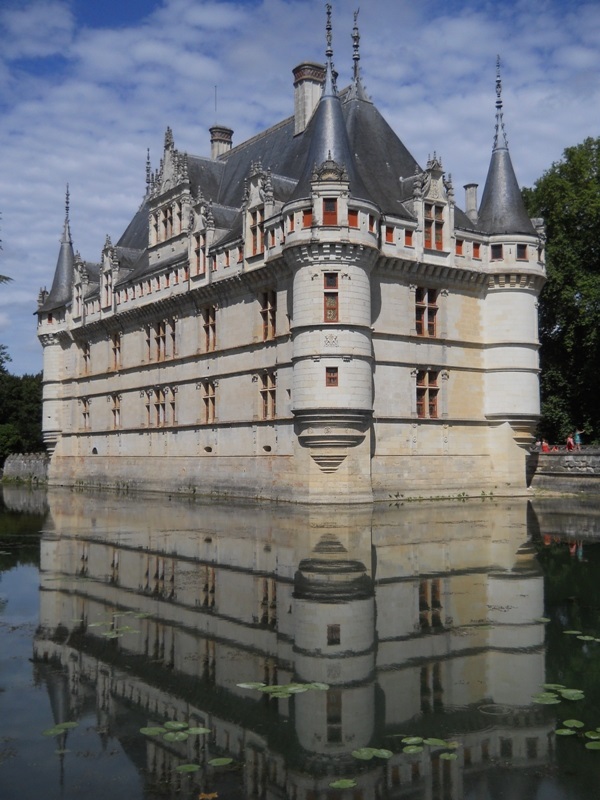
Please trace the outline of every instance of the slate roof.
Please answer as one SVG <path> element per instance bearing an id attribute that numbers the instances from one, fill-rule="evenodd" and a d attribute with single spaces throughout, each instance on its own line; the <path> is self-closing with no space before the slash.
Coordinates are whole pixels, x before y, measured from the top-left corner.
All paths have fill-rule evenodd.
<path id="1" fill-rule="evenodd" d="M 71 303 L 75 259 L 69 225 L 68 215 L 65 220 L 58 258 L 51 289 L 42 305 L 38 308 L 38 312 L 47 313 Z"/>
<path id="2" fill-rule="evenodd" d="M 515 174 L 507 146 L 494 147 L 478 215 L 477 228 L 489 234 L 518 234 L 535 235 L 535 230 L 527 212 Z"/>

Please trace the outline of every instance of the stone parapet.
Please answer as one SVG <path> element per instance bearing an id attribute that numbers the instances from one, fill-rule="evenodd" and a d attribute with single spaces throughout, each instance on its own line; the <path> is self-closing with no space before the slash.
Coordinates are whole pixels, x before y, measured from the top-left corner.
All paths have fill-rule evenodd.
<path id="1" fill-rule="evenodd" d="M 528 483 L 535 489 L 541 489 L 559 492 L 580 492 L 597 491 L 600 487 L 600 447 L 587 447 L 579 451 L 562 451 L 546 453 L 532 453 L 528 458 L 527 470 L 528 476 Z"/>

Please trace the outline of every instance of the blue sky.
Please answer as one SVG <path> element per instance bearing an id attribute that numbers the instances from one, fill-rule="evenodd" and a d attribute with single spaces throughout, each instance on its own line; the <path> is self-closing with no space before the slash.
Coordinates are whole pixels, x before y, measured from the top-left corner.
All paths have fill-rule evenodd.
<path id="1" fill-rule="evenodd" d="M 144 196 L 146 151 L 149 147 L 153 169 L 159 165 L 166 126 L 172 127 L 177 148 L 198 155 L 209 155 L 209 127 L 216 121 L 234 129 L 234 144 L 293 113 L 292 69 L 303 60 L 324 60 L 324 2 L 317 0 L 4 0 L 0 4 L 0 182 L 1 239 L 0 272 L 14 279 L 0 288 L 0 342 L 8 346 L 14 373 L 37 372 L 43 363 L 34 317 L 39 289 L 52 283 L 64 217 L 65 186 L 70 185 L 73 245 L 87 261 L 98 261 L 107 233 L 116 242 Z M 370 0 L 360 10 L 361 66 L 368 93 L 421 165 L 435 151 L 454 180 L 458 205 L 463 205 L 463 184 L 484 182 L 494 134 L 495 63 L 498 52 L 502 60 L 504 119 L 514 166 L 521 185 L 531 185 L 568 147 L 600 133 L 600 5 L 597 1 L 509 0 L 491 2 L 422 0 Z M 332 0 L 334 60 L 341 87 L 349 82 L 352 70 L 352 19 L 359 0 Z"/>

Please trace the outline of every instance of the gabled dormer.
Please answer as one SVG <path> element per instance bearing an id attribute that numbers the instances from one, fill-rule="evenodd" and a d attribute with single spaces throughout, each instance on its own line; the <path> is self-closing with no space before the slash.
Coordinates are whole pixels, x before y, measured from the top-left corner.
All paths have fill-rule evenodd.
<path id="1" fill-rule="evenodd" d="M 265 171 L 260 161 L 251 164 L 245 187 L 244 201 L 242 209 L 244 220 L 245 257 L 250 260 L 265 256 L 265 235 L 264 222 L 272 215 L 274 208 L 274 198 L 270 172 Z"/>
<path id="2" fill-rule="evenodd" d="M 188 159 L 186 153 L 182 153 L 175 148 L 172 130 L 167 128 L 164 145 L 164 151 L 159 168 L 149 181 L 149 247 L 154 248 L 174 240 L 188 233 L 192 201 L 188 171 Z"/>
<path id="3" fill-rule="evenodd" d="M 423 251 L 433 251 L 446 254 L 450 249 L 450 244 L 453 233 L 454 217 L 454 191 L 450 177 L 446 179 L 441 160 L 435 153 L 428 160 L 426 169 L 415 183 L 413 208 L 422 227 L 423 233 Z"/>

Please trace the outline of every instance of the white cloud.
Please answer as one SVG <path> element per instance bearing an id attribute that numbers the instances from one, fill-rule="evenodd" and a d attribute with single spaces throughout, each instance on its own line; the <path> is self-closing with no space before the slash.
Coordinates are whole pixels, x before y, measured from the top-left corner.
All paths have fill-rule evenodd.
<path id="1" fill-rule="evenodd" d="M 39 286 L 51 284 L 64 217 L 65 183 L 71 188 L 71 226 L 75 246 L 87 260 L 98 260 L 107 232 L 116 241 L 137 209 L 144 193 L 146 148 L 150 147 L 153 166 L 159 165 L 166 125 L 172 126 L 177 147 L 199 155 L 210 151 L 208 128 L 216 121 L 232 126 L 236 144 L 293 112 L 292 68 L 302 60 L 323 60 L 325 45 L 324 12 L 322 0 L 163 0 L 136 23 L 123 23 L 116 0 L 103 0 L 102 28 L 76 23 L 71 0 L 6 0 L 0 18 L 3 46 L 0 56 L 0 148 L 1 272 L 14 276 L 14 282 L 0 287 L 0 341 L 8 345 L 15 372 L 35 371 L 41 367 L 41 348 L 35 344 L 35 308 Z M 436 150 L 453 177 L 459 205 L 464 182 L 484 182 L 493 141 L 496 53 L 502 56 L 505 122 L 519 182 L 529 185 L 560 156 L 564 148 L 598 133 L 600 5 L 594 2 L 566 4 L 560 0 L 509 0 L 502 4 L 472 0 L 422 1 L 372 0 L 360 10 L 361 65 L 366 86 L 376 105 L 421 164 Z M 352 69 L 352 26 L 356 0 L 335 0 L 333 12 L 333 46 L 340 87 L 348 84 Z M 215 116 L 215 85 L 219 104 Z"/>

